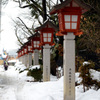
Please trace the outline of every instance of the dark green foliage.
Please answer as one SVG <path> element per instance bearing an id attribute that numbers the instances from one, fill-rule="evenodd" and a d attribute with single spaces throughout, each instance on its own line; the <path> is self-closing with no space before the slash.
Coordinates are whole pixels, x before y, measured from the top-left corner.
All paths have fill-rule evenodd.
<path id="1" fill-rule="evenodd" d="M 63 66 L 63 45 L 58 43 L 58 44 L 55 45 L 54 50 L 55 56 L 54 56 L 56 64 L 58 65 L 56 66 Z"/>
<path id="2" fill-rule="evenodd" d="M 43 65 L 42 59 L 39 59 L 39 64 L 42 65 Z"/>
<path id="3" fill-rule="evenodd" d="M 56 76 L 56 71 L 57 65 L 53 56 L 54 55 L 51 55 L 51 60 L 50 61 L 51 69 L 50 67 L 51 73 L 52 75 Z"/>
<path id="4" fill-rule="evenodd" d="M 90 69 L 93 69 L 95 65 L 94 62 L 90 61 L 88 61 L 88 64 L 83 64 L 85 65 L 82 64 L 79 69 L 80 74 L 79 78 L 80 76 L 82 78 L 82 82 L 81 82 L 83 85 L 83 89 L 85 93 L 85 90 L 86 92 L 85 87 L 87 87 L 87 91 L 92 84 L 92 77 L 90 73 Z"/>
<path id="5" fill-rule="evenodd" d="M 95 88 L 93 89 L 97 90 L 100 89 L 100 82 L 99 82 L 96 80 L 92 80 L 91 83 Z"/>
<path id="6" fill-rule="evenodd" d="M 34 65 L 34 62 L 32 58 L 32 65 Z"/>
<path id="7" fill-rule="evenodd" d="M 97 50 L 100 49 L 100 2 L 99 4 L 100 0 L 81 0 L 83 1 L 91 7 L 91 10 L 90 10 L 84 14 L 82 15 L 80 24 L 80 28 L 83 32 L 84 34 L 79 37 L 76 38 L 76 49 L 77 55 L 87 58 L 84 60 L 93 60 L 91 61 L 95 62 L 96 66 L 98 66 L 99 69 L 100 67 L 99 68 L 100 64 L 100 51 L 98 55 Z"/>
<path id="8" fill-rule="evenodd" d="M 82 57 L 78 56 L 76 56 L 75 59 L 75 71 L 78 72 L 80 66 L 83 64 L 84 60 Z"/>
<path id="9" fill-rule="evenodd" d="M 34 81 L 41 81 L 42 77 L 42 72 L 41 68 L 37 69 L 38 68 L 31 70 L 28 71 L 27 76 L 31 76 L 34 77 Z"/>

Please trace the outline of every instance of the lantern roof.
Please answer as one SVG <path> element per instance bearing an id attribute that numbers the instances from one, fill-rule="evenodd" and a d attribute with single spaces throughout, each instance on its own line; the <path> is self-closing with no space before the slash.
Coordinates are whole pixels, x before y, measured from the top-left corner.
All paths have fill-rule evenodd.
<path id="1" fill-rule="evenodd" d="M 25 47 L 25 42 L 21 47 L 21 49 L 24 49 Z"/>
<path id="2" fill-rule="evenodd" d="M 36 32 L 41 30 L 47 26 L 47 25 L 54 29 L 56 31 L 58 31 L 58 27 L 57 29 L 56 25 L 54 25 L 51 21 L 47 20 L 41 25 L 41 26 L 36 28 L 35 30 Z"/>
<path id="3" fill-rule="evenodd" d="M 21 50 L 22 49 L 18 49 L 16 53 L 19 53 Z"/>
<path id="4" fill-rule="evenodd" d="M 37 31 L 36 33 L 29 37 L 28 36 L 28 40 L 30 40 L 35 37 L 40 37 L 40 35 Z"/>
<path id="5" fill-rule="evenodd" d="M 64 1 L 60 4 L 54 6 L 52 10 L 51 9 L 50 14 L 54 14 L 58 12 L 59 10 L 64 8 L 64 6 L 65 8 L 67 4 L 68 6 L 69 2 L 70 4 L 72 0 L 66 0 Z M 86 4 L 81 0 L 73 0 L 73 2 L 74 2 L 80 7 L 84 9 L 82 9 L 83 11 L 81 12 L 85 12 L 85 10 L 90 10 L 92 8 L 90 6 Z"/>

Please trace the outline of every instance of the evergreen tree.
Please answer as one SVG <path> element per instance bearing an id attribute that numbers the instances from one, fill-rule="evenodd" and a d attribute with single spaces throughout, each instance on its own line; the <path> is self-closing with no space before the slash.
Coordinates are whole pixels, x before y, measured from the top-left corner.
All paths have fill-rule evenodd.
<path id="1" fill-rule="evenodd" d="M 90 88 L 88 87 L 92 85 L 91 81 L 92 83 L 92 77 L 90 73 L 90 69 L 94 68 L 94 62 L 90 61 L 86 62 L 88 63 L 83 63 L 79 68 L 80 76 L 78 76 L 82 78 L 82 82 L 81 83 L 83 84 L 83 88 L 84 92 L 86 91 L 85 87 L 87 87 L 87 90 Z"/>

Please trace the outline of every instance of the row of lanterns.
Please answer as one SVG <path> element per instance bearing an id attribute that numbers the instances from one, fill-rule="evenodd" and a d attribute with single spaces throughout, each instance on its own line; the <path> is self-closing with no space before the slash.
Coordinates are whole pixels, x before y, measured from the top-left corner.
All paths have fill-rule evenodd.
<path id="1" fill-rule="evenodd" d="M 59 32 L 55 34 L 57 35 L 60 36 L 66 35 L 69 32 L 73 32 L 75 36 L 76 35 L 79 35 L 83 33 L 83 31 L 82 33 L 79 29 L 80 25 L 80 22 L 81 14 L 87 11 L 86 9 L 90 9 L 89 7 L 80 1 L 78 0 L 66 0 L 66 1 L 59 5 L 55 6 L 54 7 L 50 12 L 50 14 L 54 14 L 56 13 L 58 14 L 59 24 Z M 19 57 L 29 52 L 33 52 L 32 50 L 36 49 L 40 49 L 40 46 L 42 46 L 46 44 L 53 45 L 53 33 L 56 31 L 58 31 L 57 27 L 52 23 L 52 22 L 48 21 L 46 22 L 41 26 L 37 28 L 36 29 L 37 33 L 36 34 L 30 37 L 29 36 L 29 41 L 22 46 L 20 50 L 19 48 L 18 54 L 18 58 Z M 39 36 L 38 30 L 40 33 L 40 34 Z M 81 5 L 81 6 L 79 5 L 80 3 Z M 35 35 L 37 34 L 38 32 L 38 35 Z"/>
<path id="2" fill-rule="evenodd" d="M 30 38 L 30 43 L 32 47 L 31 46 L 29 50 L 27 47 L 28 46 L 23 46 L 19 51 L 18 56 L 19 54 L 19 58 L 22 53 L 22 55 L 28 52 L 32 52 L 32 50 L 40 48 L 40 46 L 43 46 L 44 50 L 43 58 L 43 75 L 44 79 L 42 80 L 46 81 L 50 80 L 49 75 L 50 77 L 50 60 L 50 54 L 49 56 L 50 51 L 51 50 L 49 50 L 52 45 L 54 45 L 53 40 L 53 33 L 56 31 L 58 31 L 57 33 L 55 34 L 58 36 L 64 36 L 64 70 L 64 100 L 75 100 L 75 39 L 75 35 L 79 35 L 84 33 L 81 31 L 80 30 L 80 23 L 81 15 L 90 9 L 91 8 L 87 5 L 81 0 L 66 0 L 61 3 L 61 4 L 54 6 L 52 10 L 51 9 L 50 14 L 54 14 L 57 13 L 59 22 L 59 31 L 55 25 L 50 22 L 51 21 L 46 21 L 43 25 L 37 28 L 36 27 L 36 32 L 39 32 L 40 34 L 40 36 L 38 37 L 40 40 L 41 41 L 37 40 L 37 37 L 33 36 L 34 37 Z M 27 44 L 28 43 L 24 44 L 27 45 Z"/>
<path id="3" fill-rule="evenodd" d="M 50 21 L 48 20 L 49 21 L 45 22 L 46 23 L 41 26 L 37 28 L 36 27 L 36 31 L 35 29 L 36 33 L 30 37 L 28 38 L 28 42 L 24 43 L 24 45 L 17 51 L 18 55 L 18 59 L 19 58 L 24 55 L 30 53 L 34 53 L 34 50 L 38 49 L 36 50 L 41 50 L 41 46 L 45 46 L 43 45 L 48 44 L 51 46 L 54 45 L 53 40 L 53 33 L 58 30 L 56 26 Z"/>

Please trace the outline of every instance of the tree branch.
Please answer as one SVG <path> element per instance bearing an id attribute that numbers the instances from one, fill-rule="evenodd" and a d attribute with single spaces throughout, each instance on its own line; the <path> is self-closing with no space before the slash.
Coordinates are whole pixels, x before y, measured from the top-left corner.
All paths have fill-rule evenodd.
<path id="1" fill-rule="evenodd" d="M 15 34 L 19 43 L 22 45 L 24 44 L 20 41 L 20 40 L 17 34 L 17 27 L 15 30 Z"/>
<path id="2" fill-rule="evenodd" d="M 33 34 L 23 21 L 22 22 L 21 18 L 17 17 L 23 24 L 30 34 Z"/>

